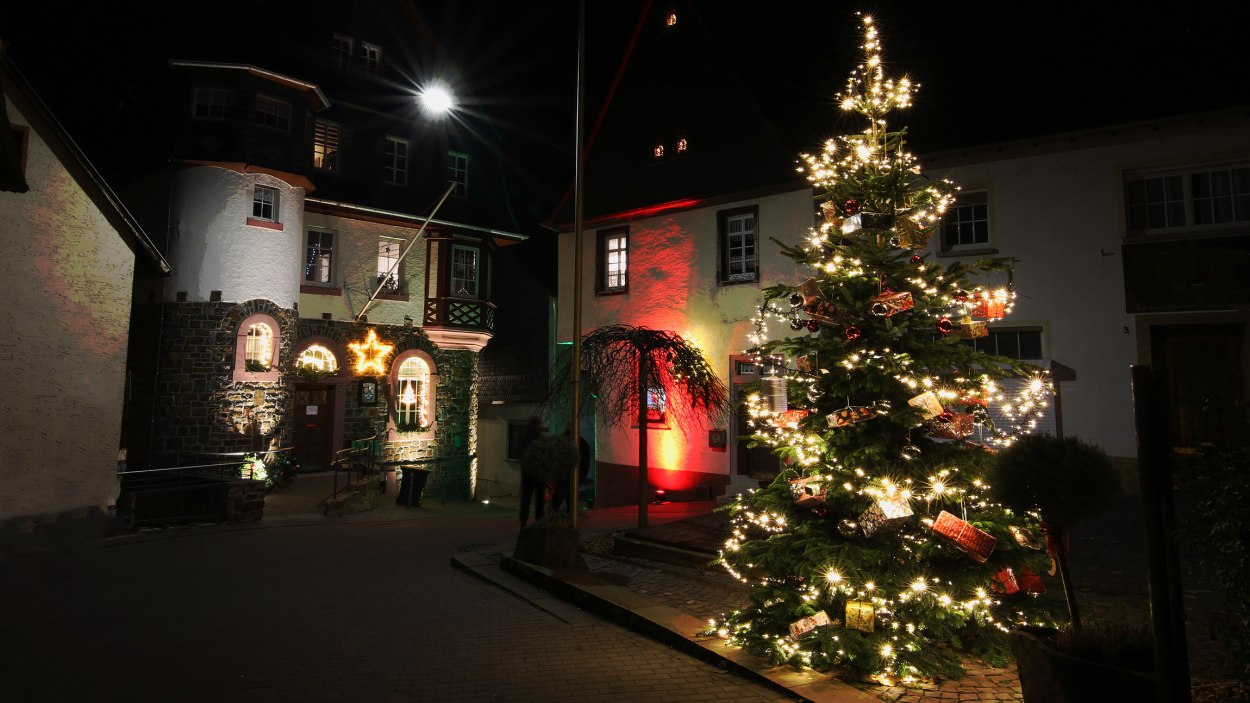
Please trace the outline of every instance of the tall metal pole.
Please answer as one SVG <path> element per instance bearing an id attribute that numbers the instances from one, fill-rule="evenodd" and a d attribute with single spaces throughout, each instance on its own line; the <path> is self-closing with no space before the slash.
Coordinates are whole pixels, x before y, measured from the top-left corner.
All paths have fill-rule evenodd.
<path id="1" fill-rule="evenodd" d="M 578 527 L 579 479 L 580 464 L 589 459 L 580 455 L 581 447 L 580 434 L 581 400 L 580 387 L 582 275 L 584 179 L 584 148 L 583 117 L 585 97 L 585 0 L 579 0 L 577 59 L 576 77 L 574 207 L 574 272 L 573 311 L 572 390 L 572 440 L 579 453 L 579 464 L 573 467 L 569 500 L 570 506 L 570 525 L 575 531 Z"/>
<path id="2" fill-rule="evenodd" d="M 448 188 L 425 220 L 413 239 L 403 251 L 392 266 L 385 277 L 381 278 L 378 286 L 355 317 L 356 322 L 360 320 L 365 314 L 370 306 L 385 287 L 386 283 L 399 267 L 413 246 L 415 246 L 442 205 L 456 187 L 456 183 L 451 183 Z"/>

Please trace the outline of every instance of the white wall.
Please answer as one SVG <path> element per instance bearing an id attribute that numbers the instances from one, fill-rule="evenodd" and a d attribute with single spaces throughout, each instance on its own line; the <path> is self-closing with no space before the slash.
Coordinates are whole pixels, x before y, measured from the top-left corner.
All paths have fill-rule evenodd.
<path id="1" fill-rule="evenodd" d="M 754 330 L 751 319 L 761 301 L 763 288 L 783 281 L 799 283 L 800 272 L 794 262 L 781 256 L 773 237 L 787 243 L 799 240 L 813 224 L 815 207 L 808 189 L 630 221 L 629 226 L 629 293 L 599 297 L 595 291 L 596 244 L 599 228 L 585 228 L 583 250 L 583 333 L 610 324 L 626 324 L 666 330 L 694 338 L 723 379 L 728 377 L 730 356 L 743 353 L 748 347 L 748 335 Z M 758 206 L 758 238 L 761 248 L 761 273 L 759 282 L 724 286 L 717 284 L 717 212 L 745 206 Z M 673 476 L 672 486 L 666 485 L 668 472 L 687 470 L 729 475 L 731 451 L 711 451 L 706 430 L 695 428 L 687 435 L 676 429 L 651 431 L 649 438 L 650 482 L 661 487 L 681 487 L 683 482 Z M 637 465 L 637 429 L 616 429 L 598 432 L 597 462 Z M 561 269 L 559 284 L 557 341 L 572 340 L 572 270 L 566 266 Z M 559 261 L 573 261 L 573 235 L 565 232 L 560 236 Z M 774 327 L 770 330 L 778 337 L 791 332 Z"/>
<path id="2" fill-rule="evenodd" d="M 0 260 L 4 260 L 8 274 L 0 278 L 0 329 L 5 330 L 0 352 L 5 377 L 0 407 L 6 426 L 0 441 L 0 520 L 104 506 L 118 494 L 116 477 L 131 296 L 135 257 L 120 235 L 43 140 L 37 126 L 30 130 L 26 176 L 31 189 L 25 193 L 0 192 Z M 31 125 L 30 115 L 6 97 L 8 117 L 14 124 Z"/>
<path id="3" fill-rule="evenodd" d="M 170 214 L 172 228 L 170 246 L 175 272 L 164 290 L 168 300 L 173 300 L 177 292 L 185 291 L 190 302 L 208 301 L 212 290 L 222 291 L 222 301 L 239 302 L 255 299 L 266 299 L 283 308 L 292 308 L 298 300 L 304 245 L 304 190 L 267 174 L 237 172 L 213 166 L 197 166 L 177 172 L 174 180 Z M 246 224 L 252 213 L 254 185 L 268 186 L 278 190 L 279 221 L 284 228 L 280 231 Z"/>
<path id="4" fill-rule="evenodd" d="M 1173 166 L 1188 166 L 1250 156 L 1250 129 L 1241 128 L 1183 134 L 1143 130 L 1137 138 L 1097 136 L 1002 153 L 985 152 L 938 159 L 923 165 L 930 176 L 947 176 L 968 190 L 989 189 L 992 245 L 1000 255 L 1017 258 L 1014 286 L 1018 294 L 1014 314 L 994 326 L 1041 325 L 1050 358 L 1076 370 L 1076 380 L 1061 384 L 1063 433 L 1102 445 L 1114 457 L 1136 456 L 1129 366 L 1137 362 L 1137 318 L 1126 312 L 1121 247 L 1125 232 L 1123 183 L 1125 170 Z M 930 248 L 937 252 L 936 236 Z"/>

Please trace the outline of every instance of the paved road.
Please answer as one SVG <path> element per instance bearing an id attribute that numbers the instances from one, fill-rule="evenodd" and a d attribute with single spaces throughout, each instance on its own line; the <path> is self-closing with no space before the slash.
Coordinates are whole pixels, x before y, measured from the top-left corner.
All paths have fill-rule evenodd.
<path id="1" fill-rule="evenodd" d="M 515 536 L 515 516 L 496 507 L 466 504 L 420 520 L 349 524 L 291 525 L 240 530 L 210 528 L 172 532 L 75 553 L 27 554 L 0 564 L 0 701 L 7 703 L 75 702 L 316 701 L 792 701 L 779 691 L 733 675 L 589 615 L 561 619 L 449 565 L 454 550 L 510 542 Z"/>

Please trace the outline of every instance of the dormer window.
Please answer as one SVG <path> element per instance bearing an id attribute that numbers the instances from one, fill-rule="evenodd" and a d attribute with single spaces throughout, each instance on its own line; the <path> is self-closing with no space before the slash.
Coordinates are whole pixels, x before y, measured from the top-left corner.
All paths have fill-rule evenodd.
<path id="1" fill-rule="evenodd" d="M 330 50 L 332 62 L 339 70 L 350 70 L 353 56 L 354 44 L 352 37 L 336 34 L 332 34 Z"/>
<path id="2" fill-rule="evenodd" d="M 658 143 L 653 146 L 653 159 L 660 159 L 664 157 L 665 153 L 665 148 L 663 143 Z"/>
<path id="3" fill-rule="evenodd" d="M 676 146 L 676 150 L 678 154 L 686 152 L 688 148 L 688 143 L 687 138 L 683 137 L 677 140 Z"/>
<path id="4" fill-rule="evenodd" d="M 665 27 L 671 28 L 676 26 L 678 22 L 678 17 L 676 12 L 674 9 L 670 9 L 665 16 Z"/>
<path id="5" fill-rule="evenodd" d="M 361 70 L 366 75 L 375 77 L 378 75 L 381 61 L 381 48 L 375 45 L 361 42 Z"/>

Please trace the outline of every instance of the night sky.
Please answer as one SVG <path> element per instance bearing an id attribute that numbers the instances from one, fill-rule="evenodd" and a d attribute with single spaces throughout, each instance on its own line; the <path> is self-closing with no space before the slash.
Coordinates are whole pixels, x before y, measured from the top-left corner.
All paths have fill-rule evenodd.
<path id="1" fill-rule="evenodd" d="M 1108 1 L 1077 3 L 1019 0 L 926 3 L 878 0 L 829 2 L 699 3 L 698 14 L 723 39 L 732 64 L 795 152 L 816 149 L 823 137 L 859 126 L 842 122 L 833 98 L 856 61 L 860 36 L 856 10 L 871 12 L 881 30 L 887 67 L 922 84 L 907 121 L 914 150 L 921 153 L 1234 106 L 1250 105 L 1250 3 L 1226 1 L 1180 3 Z M 400 63 L 416 82 L 443 76 L 452 82 L 468 110 L 488 114 L 504 135 L 506 149 L 545 194 L 557 199 L 569 182 L 572 168 L 577 20 L 577 2 L 411 1 L 403 13 L 424 38 L 420 46 L 387 46 L 388 58 Z M 241 24 L 268 31 L 270 46 L 283 47 L 282 22 L 343 3 L 258 0 L 215 3 L 202 13 L 173 2 L 94 3 L 73 7 L 48 2 L 0 10 L 0 33 L 18 65 L 73 131 L 84 134 L 99 116 L 122 110 L 138 66 L 168 59 L 245 60 Z M 588 1 L 587 120 L 595 117 L 644 1 Z M 290 46 L 292 56 L 312 47 Z M 90 156 L 93 139 L 83 136 Z"/>

